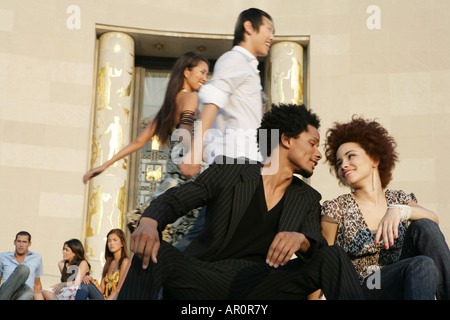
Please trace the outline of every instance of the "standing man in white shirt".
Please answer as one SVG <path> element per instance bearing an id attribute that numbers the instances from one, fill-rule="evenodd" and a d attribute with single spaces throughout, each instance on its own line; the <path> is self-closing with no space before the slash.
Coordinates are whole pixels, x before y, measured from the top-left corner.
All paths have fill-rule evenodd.
<path id="1" fill-rule="evenodd" d="M 43 274 L 42 256 L 38 253 L 28 251 L 31 244 L 31 235 L 25 231 L 21 231 L 16 236 L 14 242 L 15 248 L 15 252 L 5 252 L 0 254 L 0 300 L 32 300 L 35 292 L 41 291 L 42 287 L 40 279 Z"/>
<path id="2" fill-rule="evenodd" d="M 263 115 L 262 89 L 257 57 L 267 56 L 274 37 L 274 25 L 270 15 L 259 9 L 251 8 L 241 12 L 236 23 L 232 50 L 225 53 L 218 59 L 215 65 L 212 79 L 199 90 L 199 100 L 204 105 L 200 118 L 201 130 L 196 130 L 191 149 L 185 156 L 180 166 L 181 173 L 189 177 L 194 176 L 200 171 L 202 159 L 210 165 L 216 157 L 224 155 L 231 158 L 237 158 L 244 157 L 251 160 L 258 161 L 262 160 L 257 144 L 256 134 Z M 209 133 L 204 144 L 205 133 Z"/>

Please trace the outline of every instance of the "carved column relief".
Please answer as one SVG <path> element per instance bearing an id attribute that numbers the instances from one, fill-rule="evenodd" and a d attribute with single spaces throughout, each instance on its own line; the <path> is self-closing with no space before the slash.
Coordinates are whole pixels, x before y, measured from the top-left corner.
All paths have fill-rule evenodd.
<path id="1" fill-rule="evenodd" d="M 92 140 L 91 144 L 92 148 L 90 163 L 90 167 L 96 167 L 108 160 L 130 142 L 130 114 L 132 106 L 132 94 L 134 66 L 134 40 L 128 35 L 118 32 L 110 32 L 100 35 L 98 49 L 98 61 L 96 99 Z M 114 228 L 123 228 L 126 202 L 128 156 L 118 161 L 98 176 L 90 180 L 89 185 L 88 205 L 85 235 L 85 247 L 87 256 L 97 275 L 101 274 L 107 233 Z"/>
<path id="2" fill-rule="evenodd" d="M 270 54 L 270 74 L 269 72 L 271 93 L 270 92 L 271 103 L 280 104 L 280 103 L 289 104 L 303 104 L 303 47 L 297 43 L 288 41 L 284 41 L 275 44 L 271 47 Z"/>

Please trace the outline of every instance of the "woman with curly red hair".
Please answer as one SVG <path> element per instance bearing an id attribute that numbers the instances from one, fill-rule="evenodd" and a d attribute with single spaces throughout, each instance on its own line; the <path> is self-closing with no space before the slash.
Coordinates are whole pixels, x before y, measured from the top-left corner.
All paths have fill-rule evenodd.
<path id="1" fill-rule="evenodd" d="M 438 225 L 438 219 L 435 213 L 418 205 L 415 195 L 401 190 L 392 190 L 386 189 L 392 178 L 392 172 L 398 159 L 395 139 L 377 122 L 353 116 L 351 121 L 346 123 L 336 123 L 327 132 L 325 146 L 326 160 L 341 183 L 349 187 L 351 192 L 340 196 L 335 199 L 322 202 L 322 231 L 329 244 L 337 244 L 344 248 L 352 260 L 368 299 L 448 299 L 450 274 L 448 267 L 450 260 L 450 252 Z"/>

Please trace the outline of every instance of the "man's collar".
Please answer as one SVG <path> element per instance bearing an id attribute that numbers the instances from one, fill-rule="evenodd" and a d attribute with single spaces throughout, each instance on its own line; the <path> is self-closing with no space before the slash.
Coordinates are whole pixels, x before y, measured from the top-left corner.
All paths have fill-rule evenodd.
<path id="1" fill-rule="evenodd" d="M 259 62 L 255 56 L 250 53 L 247 49 L 241 46 L 237 45 L 232 48 L 232 51 L 237 51 L 241 53 L 246 57 L 249 62 L 254 68 L 257 72 L 259 72 L 258 68 Z"/>
<path id="2" fill-rule="evenodd" d="M 253 60 L 257 60 L 255 56 L 252 54 L 245 48 L 241 46 L 237 45 L 236 45 L 231 49 L 237 51 L 238 51 L 242 53 L 248 57 L 249 59 Z"/>
<path id="3" fill-rule="evenodd" d="M 29 250 L 28 250 L 26 254 L 22 255 L 25 256 L 26 258 L 26 256 L 34 254 Z M 13 257 L 15 257 L 16 253 L 16 251 L 12 251 L 14 252 L 10 252 Z"/>

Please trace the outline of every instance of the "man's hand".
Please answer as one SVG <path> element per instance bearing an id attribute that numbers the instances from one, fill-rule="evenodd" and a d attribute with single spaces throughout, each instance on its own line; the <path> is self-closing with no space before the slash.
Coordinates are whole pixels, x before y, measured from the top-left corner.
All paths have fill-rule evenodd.
<path id="1" fill-rule="evenodd" d="M 147 268 L 151 257 L 152 261 L 157 264 L 157 254 L 160 246 L 160 242 L 159 235 L 157 229 L 157 221 L 153 219 L 149 218 L 143 217 L 140 221 L 139 225 L 133 233 L 131 237 L 131 241 L 130 248 L 133 253 L 138 255 L 138 256 L 143 262 L 143 269 Z"/>
<path id="2" fill-rule="evenodd" d="M 309 242 L 306 237 L 302 234 L 297 232 L 279 232 L 275 237 L 271 245 L 266 259 L 266 263 L 276 268 L 285 265 L 297 251 L 301 248 L 306 251 L 309 246 Z"/>

